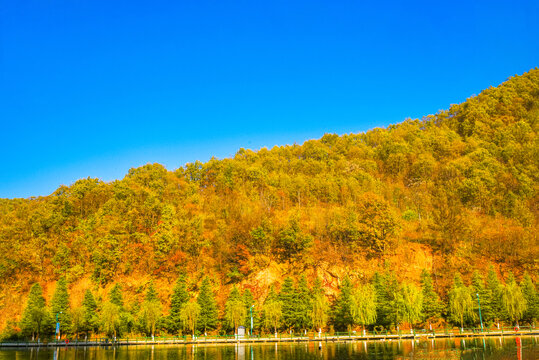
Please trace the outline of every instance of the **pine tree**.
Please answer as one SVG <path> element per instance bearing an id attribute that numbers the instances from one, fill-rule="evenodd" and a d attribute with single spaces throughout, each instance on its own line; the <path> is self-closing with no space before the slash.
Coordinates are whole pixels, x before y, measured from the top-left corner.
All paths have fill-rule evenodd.
<path id="1" fill-rule="evenodd" d="M 214 294 L 211 288 L 211 284 L 209 278 L 205 277 L 202 282 L 199 294 L 197 298 L 197 302 L 200 307 L 200 313 L 197 324 L 199 330 L 205 333 L 209 330 L 215 329 L 217 327 L 218 313 L 217 305 Z"/>
<path id="2" fill-rule="evenodd" d="M 424 269 L 421 275 L 421 282 L 423 298 L 423 302 L 422 311 L 424 320 L 430 322 L 436 321 L 441 318 L 443 307 L 443 305 L 438 295 L 434 290 L 432 283 L 432 279 L 430 274 Z"/>
<path id="3" fill-rule="evenodd" d="M 109 298 L 110 302 L 116 305 L 121 309 L 123 309 L 124 304 L 123 303 L 123 299 L 121 286 L 120 285 L 116 283 L 109 293 Z"/>
<path id="4" fill-rule="evenodd" d="M 295 324 L 295 293 L 292 280 L 290 277 L 286 277 L 282 285 L 279 295 L 279 300 L 281 304 L 282 308 L 282 316 L 283 324 L 289 331 L 293 328 Z"/>
<path id="5" fill-rule="evenodd" d="M 293 317 L 294 327 L 299 330 L 306 330 L 312 326 L 311 318 L 312 306 L 312 298 L 310 290 L 307 284 L 307 280 L 303 274 L 297 284 L 295 291 L 295 298 L 296 298 Z"/>
<path id="6" fill-rule="evenodd" d="M 393 324 L 398 324 L 399 320 L 398 308 L 396 303 L 398 299 L 399 291 L 399 284 L 393 272 L 388 270 L 382 275 L 376 272 L 373 277 L 372 281 L 376 294 L 377 323 L 385 327 L 389 327 Z"/>
<path id="7" fill-rule="evenodd" d="M 189 301 L 189 294 L 187 290 L 186 281 L 186 277 L 182 275 L 178 279 L 175 285 L 171 299 L 171 303 L 169 315 L 167 319 L 167 330 L 171 333 L 178 333 L 181 328 L 181 310 L 184 305 Z"/>
<path id="8" fill-rule="evenodd" d="M 46 305 L 42 289 L 39 283 L 35 283 L 30 290 L 26 306 L 21 319 L 20 326 L 24 335 L 31 335 L 33 340 L 39 337 L 47 323 L 50 322 L 50 317 L 46 307 Z"/>
<path id="9" fill-rule="evenodd" d="M 66 281 L 64 277 L 61 277 L 57 282 L 55 291 L 52 298 L 51 305 L 51 316 L 55 319 L 60 323 L 60 333 L 69 333 L 71 324 L 69 298 Z"/>
<path id="10" fill-rule="evenodd" d="M 82 305 L 84 312 L 82 331 L 86 333 L 87 338 L 90 332 L 94 332 L 94 333 L 98 331 L 99 323 L 99 317 L 97 313 L 97 305 L 94 296 L 89 288 L 85 293 Z"/>
<path id="11" fill-rule="evenodd" d="M 523 315 L 522 320 L 531 324 L 535 322 L 539 316 L 539 297 L 536 290 L 531 278 L 527 272 L 526 272 L 521 282 L 521 286 L 522 292 L 527 304 L 527 308 Z"/>
<path id="12" fill-rule="evenodd" d="M 334 304 L 333 311 L 333 323 L 336 329 L 341 331 L 348 330 L 354 325 L 354 321 L 352 309 L 353 302 L 352 297 L 352 293 L 353 287 L 351 282 L 349 278 L 346 276 L 340 285 L 339 290 L 339 294 Z"/>
<path id="13" fill-rule="evenodd" d="M 488 272 L 485 290 L 485 302 L 481 301 L 482 315 L 486 322 L 497 322 L 501 318 L 502 314 L 502 304 L 501 300 L 502 296 L 502 291 L 503 287 L 498 278 L 493 266 L 491 265 Z"/>

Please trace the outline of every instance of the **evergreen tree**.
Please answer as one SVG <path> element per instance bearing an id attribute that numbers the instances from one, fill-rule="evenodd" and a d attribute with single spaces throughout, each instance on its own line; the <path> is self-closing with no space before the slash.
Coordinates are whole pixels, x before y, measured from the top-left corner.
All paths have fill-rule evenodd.
<path id="1" fill-rule="evenodd" d="M 83 316 L 83 321 L 81 330 L 85 332 L 87 338 L 90 332 L 97 333 L 99 326 L 99 317 L 97 313 L 97 305 L 94 296 L 89 288 L 85 293 L 84 298 L 82 304 L 82 308 L 84 309 Z"/>
<path id="2" fill-rule="evenodd" d="M 197 302 L 200 307 L 200 313 L 198 318 L 197 325 L 199 330 L 205 333 L 209 330 L 215 329 L 217 325 L 218 315 L 218 310 L 217 305 L 214 294 L 211 288 L 211 284 L 209 278 L 205 277 L 202 282 L 199 294 L 197 298 Z"/>
<path id="3" fill-rule="evenodd" d="M 438 295 L 434 290 L 432 283 L 432 279 L 430 274 L 425 270 L 423 270 L 421 276 L 421 283 L 423 298 L 423 302 L 422 311 L 424 320 L 430 322 L 436 321 L 441 318 L 442 315 L 443 305 Z"/>
<path id="4" fill-rule="evenodd" d="M 237 333 L 238 326 L 244 322 L 246 316 L 245 309 L 245 305 L 239 291 L 235 285 L 234 285 L 230 293 L 225 306 L 225 317 L 228 325 L 233 328 L 234 334 L 238 334 Z"/>
<path id="5" fill-rule="evenodd" d="M 527 308 L 522 317 L 522 320 L 531 324 L 535 322 L 539 316 L 539 298 L 535 287 L 529 274 L 526 272 L 521 283 L 522 292 L 527 304 Z"/>
<path id="6" fill-rule="evenodd" d="M 462 329 L 463 328 L 464 320 L 467 319 L 473 318 L 473 302 L 472 293 L 469 288 L 465 286 L 461 279 L 460 274 L 457 273 L 454 278 L 453 288 L 450 290 L 449 297 L 450 313 L 453 321 L 460 323 Z"/>
<path id="7" fill-rule="evenodd" d="M 51 315 L 53 319 L 57 319 L 60 324 L 60 333 L 70 333 L 71 320 L 70 313 L 69 296 L 67 288 L 67 283 L 64 277 L 61 277 L 57 282 L 55 291 L 52 298 L 51 305 Z"/>
<path id="8" fill-rule="evenodd" d="M 488 272 L 487 276 L 485 292 L 485 300 L 483 303 L 483 297 L 480 298 L 481 302 L 482 314 L 486 322 L 497 322 L 502 315 L 502 291 L 503 287 L 498 278 L 493 266 L 491 265 Z"/>
<path id="9" fill-rule="evenodd" d="M 26 306 L 21 319 L 20 326 L 24 335 L 31 335 L 33 340 L 39 337 L 47 323 L 50 322 L 50 317 L 46 307 L 46 305 L 42 289 L 39 283 L 35 283 L 30 290 Z"/>
<path id="10" fill-rule="evenodd" d="M 527 307 L 526 299 L 523 294 L 512 273 L 510 273 L 506 284 L 503 288 L 502 293 L 502 298 L 503 310 L 509 320 L 516 324 L 518 327 L 518 322 L 522 317 Z"/>
<path id="11" fill-rule="evenodd" d="M 377 323 L 387 328 L 393 324 L 398 324 L 399 320 L 399 316 L 397 304 L 399 293 L 399 284 L 393 272 L 388 270 L 383 274 L 375 273 L 372 280 L 376 295 Z"/>
<path id="12" fill-rule="evenodd" d="M 186 282 L 186 278 L 182 274 L 178 279 L 174 287 L 171 299 L 171 303 L 169 315 L 167 319 L 167 330 L 171 333 L 178 333 L 181 328 L 181 310 L 184 305 L 189 301 L 189 294 L 187 290 Z"/>
<path id="13" fill-rule="evenodd" d="M 352 291 L 353 289 L 352 284 L 349 278 L 345 277 L 341 284 L 339 288 L 339 294 L 334 304 L 333 315 L 333 323 L 336 329 L 341 331 L 348 330 L 354 325 L 354 321 L 352 309 L 353 302 L 352 297 Z"/>
<path id="14" fill-rule="evenodd" d="M 286 277 L 282 285 L 279 295 L 279 300 L 281 304 L 282 316 L 282 320 L 283 324 L 286 329 L 290 330 L 294 327 L 295 323 L 295 303 L 296 301 L 294 288 L 292 278 Z"/>
<path id="15" fill-rule="evenodd" d="M 116 283 L 109 293 L 109 298 L 110 302 L 116 305 L 121 309 L 123 309 L 124 304 L 123 303 L 123 299 L 121 286 L 120 285 Z"/>
<path id="16" fill-rule="evenodd" d="M 312 308 L 312 299 L 310 290 L 307 284 L 307 281 L 304 275 L 300 277 L 300 281 L 297 284 L 295 291 L 295 296 L 296 300 L 293 312 L 294 312 L 293 319 L 294 317 L 294 327 L 299 330 L 306 330 L 312 326 L 311 318 Z"/>

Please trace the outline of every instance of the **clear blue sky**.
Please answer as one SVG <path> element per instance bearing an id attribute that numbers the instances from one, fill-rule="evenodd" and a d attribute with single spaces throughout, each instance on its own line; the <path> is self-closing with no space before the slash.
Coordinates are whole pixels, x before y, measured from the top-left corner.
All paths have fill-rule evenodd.
<path id="1" fill-rule="evenodd" d="M 512 1 L 400 1 L 185 1 L 5 0 L 0 11 L 0 149 L 2 156 L 0 196 L 6 198 L 48 195 L 59 186 L 90 175 L 108 181 L 123 177 L 129 168 L 159 161 L 171 171 L 191 161 L 232 156 L 240 147 L 255 149 L 302 142 L 331 132 L 339 134 L 362 131 L 434 113 L 515 75 L 539 65 L 539 1 Z"/>

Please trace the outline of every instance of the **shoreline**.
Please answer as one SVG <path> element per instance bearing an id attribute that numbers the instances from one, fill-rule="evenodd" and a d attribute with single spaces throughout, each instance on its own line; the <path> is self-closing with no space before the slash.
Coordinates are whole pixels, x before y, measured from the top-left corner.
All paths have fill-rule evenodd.
<path id="1" fill-rule="evenodd" d="M 227 344 L 250 344 L 273 343 L 294 343 L 317 342 L 342 342 L 373 341 L 380 342 L 398 340 L 431 340 L 440 339 L 463 338 L 504 337 L 539 336 L 539 329 L 530 331 L 508 332 L 462 333 L 418 334 L 366 335 L 368 336 L 349 335 L 313 337 L 289 337 L 237 338 L 239 339 L 229 338 L 222 339 L 216 338 L 198 338 L 194 340 L 173 339 L 169 340 L 138 340 L 120 339 L 114 342 L 107 339 L 89 341 L 85 341 L 33 342 L 0 342 L 0 349 L 7 348 L 29 348 L 52 347 L 93 347 L 155 345 L 204 345 Z"/>

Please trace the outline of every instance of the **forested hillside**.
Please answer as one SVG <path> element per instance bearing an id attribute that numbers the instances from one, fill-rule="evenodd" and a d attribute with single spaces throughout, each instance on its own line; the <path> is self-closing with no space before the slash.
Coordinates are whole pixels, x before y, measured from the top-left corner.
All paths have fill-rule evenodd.
<path id="1" fill-rule="evenodd" d="M 216 315 L 219 322 L 205 329 L 226 329 L 227 305 L 246 296 L 261 309 L 264 303 L 278 302 L 276 293 L 293 286 L 293 278 L 300 294 L 302 289 L 323 299 L 336 315 L 346 286 L 351 293 L 369 294 L 368 285 L 378 290 L 378 302 L 382 301 L 381 283 L 388 282 L 414 287 L 429 280 L 436 297 L 447 303 L 455 286 L 479 286 L 481 276 L 498 279 L 508 287 L 529 273 L 528 290 L 536 282 L 539 268 L 538 222 L 539 218 L 539 69 L 533 69 L 437 114 L 362 133 L 338 136 L 331 134 L 301 144 L 256 150 L 240 149 L 233 158 L 190 163 L 172 172 L 155 163 L 131 170 L 122 180 L 106 183 L 94 178 L 82 179 L 69 186 L 62 186 L 49 196 L 27 199 L 0 199 L 0 328 L 22 329 L 21 320 L 32 285 L 37 300 L 41 287 L 46 304 L 50 304 L 59 278 L 69 292 L 69 308 L 79 309 L 90 289 L 100 316 L 108 311 L 110 290 L 121 284 L 122 299 L 115 302 L 135 319 L 150 302 L 159 302 L 160 316 L 169 315 L 174 284 L 180 275 L 185 290 L 194 295 L 211 288 L 216 296 Z M 452 320 L 449 306 L 443 307 L 431 316 L 458 324 L 458 317 Z M 324 324 L 343 328 L 344 314 Z M 377 318 L 387 326 L 400 322 L 379 313 Z M 304 328 L 317 324 L 285 324 L 281 320 L 278 326 Z M 163 321 L 156 331 L 171 331 Z M 462 273 L 462 285 L 454 276 Z"/>

